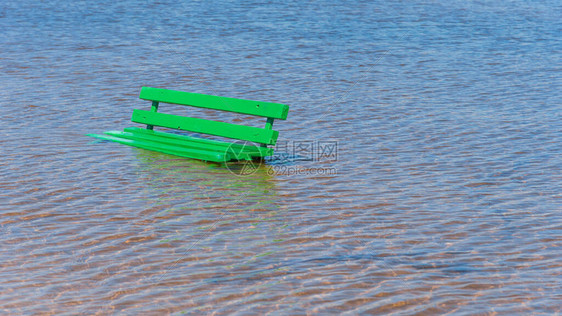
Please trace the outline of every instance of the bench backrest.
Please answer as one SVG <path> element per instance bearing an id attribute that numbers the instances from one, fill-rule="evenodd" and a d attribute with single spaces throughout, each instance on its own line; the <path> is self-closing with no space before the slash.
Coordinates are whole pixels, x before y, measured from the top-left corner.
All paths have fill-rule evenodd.
<path id="1" fill-rule="evenodd" d="M 152 101 L 151 111 L 137 110 L 133 111 L 132 121 L 137 123 L 146 124 L 148 129 L 158 126 L 223 137 L 254 142 L 269 145 L 275 145 L 279 132 L 272 130 L 274 119 L 286 120 L 289 109 L 288 105 L 231 98 L 146 87 L 141 88 L 140 99 Z M 233 112 L 238 113 L 266 117 L 267 121 L 264 128 L 260 128 L 196 118 L 159 113 L 157 111 L 160 102 Z"/>

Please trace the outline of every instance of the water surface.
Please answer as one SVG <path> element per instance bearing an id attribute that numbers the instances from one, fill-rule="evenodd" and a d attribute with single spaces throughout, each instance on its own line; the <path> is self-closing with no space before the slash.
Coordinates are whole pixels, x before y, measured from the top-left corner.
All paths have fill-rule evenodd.
<path id="1" fill-rule="evenodd" d="M 561 68 L 562 7 L 559 1 L 497 1 L 493 3 L 456 1 L 246 2 L 147 3 L 138 1 L 24 1 L 0 3 L 0 102 L 3 126 L 0 132 L 0 311 L 6 314 L 145 314 L 178 313 L 301 314 L 309 313 L 432 314 L 451 313 L 552 314 L 560 312 L 561 286 L 562 89 Z M 225 167 L 95 140 L 84 135 L 136 125 L 129 121 L 133 108 L 149 108 L 148 102 L 137 99 L 141 85 L 290 104 L 289 120 L 274 122 L 280 133 L 279 157 L 249 175 L 236 175 Z M 246 118 L 164 105 L 162 111 L 262 125 Z"/>

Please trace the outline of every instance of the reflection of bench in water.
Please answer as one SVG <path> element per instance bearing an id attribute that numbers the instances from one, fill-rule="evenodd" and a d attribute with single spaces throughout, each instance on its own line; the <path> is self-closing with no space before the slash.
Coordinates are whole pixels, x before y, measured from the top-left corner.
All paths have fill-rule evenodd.
<path id="1" fill-rule="evenodd" d="M 152 101 L 152 106 L 150 111 L 134 109 L 131 121 L 147 125 L 146 129 L 136 127 L 126 128 L 122 131 L 107 131 L 103 135 L 89 134 L 89 136 L 142 148 L 179 156 L 217 162 L 258 159 L 273 155 L 273 149 L 267 145 L 275 145 L 279 132 L 272 130 L 274 119 L 286 119 L 290 107 L 283 104 L 245 100 L 146 87 L 142 87 L 140 95 L 141 99 Z M 158 113 L 159 103 L 168 103 L 258 116 L 267 118 L 265 127 L 261 128 L 169 114 Z M 240 140 L 245 143 L 234 143 L 181 135 L 153 130 L 154 126 L 162 127 Z M 245 142 L 257 143 L 261 145 L 249 145 Z"/>

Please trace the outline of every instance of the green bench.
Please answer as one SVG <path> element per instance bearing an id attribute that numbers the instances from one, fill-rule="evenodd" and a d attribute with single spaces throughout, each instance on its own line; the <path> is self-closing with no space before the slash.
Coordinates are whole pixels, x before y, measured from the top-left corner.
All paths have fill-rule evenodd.
<path id="1" fill-rule="evenodd" d="M 122 131 L 107 131 L 103 135 L 93 134 L 87 134 L 89 136 L 150 150 L 161 152 L 178 156 L 216 162 L 223 162 L 260 159 L 273 155 L 273 148 L 267 146 L 275 145 L 279 132 L 271 129 L 275 119 L 286 120 L 290 106 L 282 104 L 238 99 L 147 87 L 142 87 L 139 98 L 153 102 L 150 111 L 135 109 L 132 116 L 132 122 L 146 124 L 146 128 L 133 127 L 127 128 Z M 160 103 L 168 103 L 237 113 L 258 116 L 267 118 L 264 128 L 241 125 L 203 119 L 160 113 L 158 111 Z M 228 142 L 153 130 L 155 126 L 203 134 L 213 135 L 238 140 L 237 142 Z"/>

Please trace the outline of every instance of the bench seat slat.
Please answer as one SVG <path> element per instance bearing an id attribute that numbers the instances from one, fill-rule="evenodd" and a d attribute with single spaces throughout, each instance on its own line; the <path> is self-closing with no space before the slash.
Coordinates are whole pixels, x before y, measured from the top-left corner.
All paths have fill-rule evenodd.
<path id="1" fill-rule="evenodd" d="M 211 121 L 197 118 L 185 117 L 168 114 L 158 113 L 142 110 L 135 109 L 133 112 L 132 121 L 138 123 L 170 128 L 194 132 L 253 142 L 274 145 L 278 136 L 278 131 L 269 130 L 248 126 L 237 125 L 223 122 Z"/>
<path id="2" fill-rule="evenodd" d="M 277 103 L 256 101 L 239 99 L 193 93 L 171 90 L 148 87 L 142 87 L 140 95 L 140 99 L 183 105 L 219 110 L 259 116 L 285 120 L 289 110 L 289 106 Z"/>
<path id="3" fill-rule="evenodd" d="M 178 144 L 189 147 L 198 148 L 203 147 L 225 152 L 232 148 L 233 151 L 242 152 L 249 154 L 253 157 L 262 157 L 271 156 L 273 153 L 273 148 L 254 146 L 250 144 L 243 144 L 226 142 L 189 136 L 175 134 L 167 132 L 163 132 L 136 127 L 124 128 L 124 133 L 120 132 L 120 135 L 125 135 L 134 134 L 134 137 L 139 138 L 144 138 L 171 144 Z M 106 132 L 110 135 L 114 135 L 113 132 Z"/>
<path id="4" fill-rule="evenodd" d="M 160 144 L 173 147 L 174 151 L 186 151 L 191 152 L 196 151 L 200 153 L 202 152 L 206 154 L 215 153 L 219 154 L 218 158 L 223 156 L 231 160 L 251 160 L 254 158 L 260 158 L 265 157 L 258 151 L 249 147 L 258 148 L 254 146 L 251 146 L 238 150 L 226 147 L 207 144 L 203 144 L 192 140 L 196 139 L 192 137 L 186 137 L 182 141 L 172 140 L 168 138 L 149 134 L 114 131 L 109 131 L 104 134 L 111 136 L 137 141 Z"/>
<path id="5" fill-rule="evenodd" d="M 227 153 L 212 151 L 178 147 L 157 142 L 138 139 L 131 139 L 109 135 L 104 135 L 91 134 L 87 135 L 100 139 L 106 140 L 141 148 L 161 152 L 168 154 L 184 157 L 216 162 L 226 162 L 231 160 L 231 157 Z M 110 131 L 105 133 L 111 133 Z"/>

